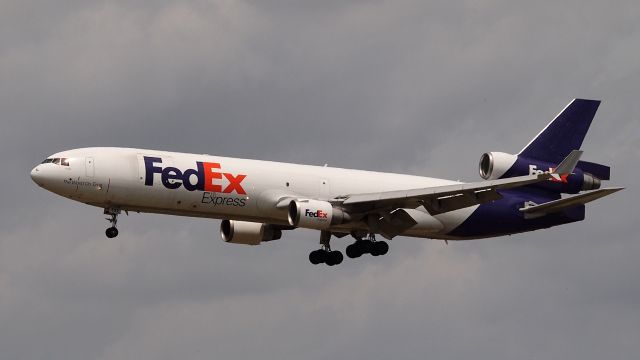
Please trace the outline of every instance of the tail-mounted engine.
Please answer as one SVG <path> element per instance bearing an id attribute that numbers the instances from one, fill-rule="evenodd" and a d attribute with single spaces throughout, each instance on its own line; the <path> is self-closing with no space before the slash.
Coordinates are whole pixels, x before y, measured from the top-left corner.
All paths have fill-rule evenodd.
<path id="1" fill-rule="evenodd" d="M 551 163 L 500 152 L 490 152 L 482 155 L 479 164 L 479 171 L 480 175 L 483 179 L 490 180 L 528 175 L 534 175 L 546 172 L 551 172 L 558 165 Z M 572 174 L 560 174 L 559 178 L 553 178 L 547 181 L 531 185 L 553 191 L 564 193 L 577 193 L 581 191 L 599 189 L 601 184 L 601 179 L 587 172 L 583 171 L 580 167 L 582 163 L 591 167 L 595 165 L 606 168 L 602 165 L 585 162 L 579 162 Z"/>
<path id="2" fill-rule="evenodd" d="M 264 241 L 270 241 L 280 239 L 282 235 L 282 231 L 272 225 L 260 223 L 231 220 L 222 220 L 220 230 L 223 241 L 236 244 L 257 245 Z"/>
<path id="3" fill-rule="evenodd" d="M 288 212 L 288 221 L 290 225 L 298 227 L 322 230 L 328 229 L 332 225 L 342 224 L 350 220 L 349 215 L 341 209 L 333 207 L 332 204 L 326 201 L 314 200 L 292 200 L 289 205 Z"/>

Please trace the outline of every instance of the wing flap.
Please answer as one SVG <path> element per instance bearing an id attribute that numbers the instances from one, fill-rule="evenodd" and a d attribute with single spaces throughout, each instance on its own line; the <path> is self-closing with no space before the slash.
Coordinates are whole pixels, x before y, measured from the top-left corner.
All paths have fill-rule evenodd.
<path id="1" fill-rule="evenodd" d="M 383 221 L 379 221 L 378 225 L 380 232 L 385 238 L 390 239 L 400 234 L 406 230 L 409 229 L 418 223 L 405 209 L 398 209 L 388 216 L 388 219 L 383 219 Z"/>
<path id="2" fill-rule="evenodd" d="M 423 200 L 422 205 L 428 210 L 430 214 L 434 215 L 459 209 L 501 199 L 503 197 L 494 189 L 483 189 L 476 191 L 465 191 L 452 195 L 448 195 L 440 197 L 436 197 Z"/>

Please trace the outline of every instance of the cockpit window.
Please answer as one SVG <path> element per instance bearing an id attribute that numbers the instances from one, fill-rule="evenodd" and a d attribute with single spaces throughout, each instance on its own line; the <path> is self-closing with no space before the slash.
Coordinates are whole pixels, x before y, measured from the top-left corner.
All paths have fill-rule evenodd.
<path id="1" fill-rule="evenodd" d="M 51 163 L 58 165 L 65 166 L 69 166 L 69 159 L 67 158 L 46 158 L 42 163 L 42 164 Z"/>

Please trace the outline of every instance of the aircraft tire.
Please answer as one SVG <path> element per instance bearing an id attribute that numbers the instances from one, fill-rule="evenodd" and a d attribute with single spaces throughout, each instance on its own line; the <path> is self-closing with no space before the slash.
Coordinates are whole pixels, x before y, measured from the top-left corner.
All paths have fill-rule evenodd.
<path id="1" fill-rule="evenodd" d="M 333 252 L 328 252 L 327 250 L 325 257 L 325 261 L 324 261 L 326 265 L 331 266 L 337 265 L 337 259 L 334 257 Z"/>
<path id="2" fill-rule="evenodd" d="M 339 251 L 331 251 L 329 255 L 335 265 L 342 263 L 343 259 L 344 258 L 342 253 Z"/>
<path id="3" fill-rule="evenodd" d="M 117 236 L 118 234 L 118 229 L 114 227 L 111 227 L 106 229 L 105 233 L 108 238 L 113 238 Z"/>
<path id="4" fill-rule="evenodd" d="M 354 243 L 346 247 L 346 255 L 350 258 L 357 258 L 363 255 L 362 248 L 356 243 Z"/>
<path id="5" fill-rule="evenodd" d="M 387 242 L 383 241 L 378 241 L 374 243 L 372 243 L 371 255 L 375 256 L 379 256 L 384 255 L 388 252 L 389 248 L 389 246 Z"/>
<path id="6" fill-rule="evenodd" d="M 327 257 L 324 250 L 314 250 L 316 251 L 312 251 L 309 255 L 309 260 L 312 264 L 316 265 L 325 262 L 325 261 Z"/>
<path id="7" fill-rule="evenodd" d="M 326 256 L 325 263 L 326 265 L 331 266 L 337 265 L 341 263 L 343 259 L 343 254 L 339 251 L 332 251 L 330 252 L 326 252 Z"/>

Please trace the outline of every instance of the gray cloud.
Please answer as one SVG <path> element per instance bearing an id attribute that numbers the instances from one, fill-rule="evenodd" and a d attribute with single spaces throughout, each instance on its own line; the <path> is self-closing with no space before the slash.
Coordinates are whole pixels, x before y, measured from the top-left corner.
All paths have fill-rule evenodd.
<path id="1" fill-rule="evenodd" d="M 152 4 L 115 1 L 4 2 L 0 16 L 0 87 L 2 174 L 0 221 L 0 345 L 4 358 L 50 359 L 301 358 L 503 358 L 560 358 L 573 359 L 630 358 L 639 351 L 640 323 L 636 223 L 637 190 L 633 188 L 640 151 L 640 104 L 635 99 L 640 81 L 639 8 L 632 0 L 615 3 L 568 1 L 553 4 L 511 1 L 453 2 L 386 1 L 364 2 L 300 2 L 282 1 L 163 1 Z M 630 188 L 589 207 L 586 221 L 530 234 L 452 244 L 404 238 L 394 240 L 388 256 L 347 261 L 335 268 L 313 267 L 307 263 L 306 254 L 317 246 L 316 232 L 293 231 L 277 242 L 250 248 L 221 243 L 215 221 L 134 214 L 121 220 L 121 237 L 107 241 L 101 211 L 66 201 L 36 187 L 27 176 L 33 165 L 52 152 L 83 146 L 130 146 L 411 173 L 475 181 L 477 160 L 484 150 L 517 151 L 573 97 L 604 99 L 584 146 L 586 159 L 613 165 L 613 182 Z"/>

